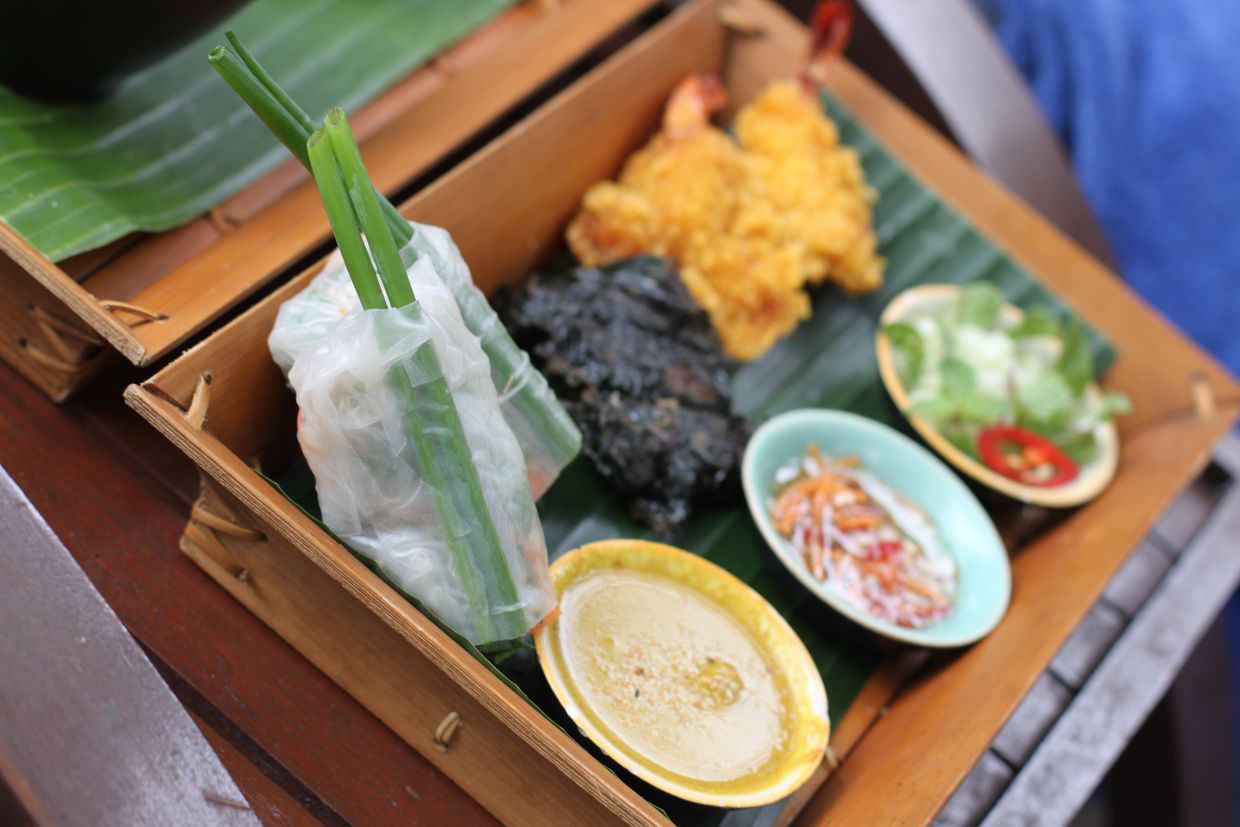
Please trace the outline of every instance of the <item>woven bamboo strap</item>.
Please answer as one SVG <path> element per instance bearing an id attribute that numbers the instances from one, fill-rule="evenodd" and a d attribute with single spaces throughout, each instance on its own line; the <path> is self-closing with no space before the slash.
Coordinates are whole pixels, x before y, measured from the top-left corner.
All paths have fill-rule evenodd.
<path id="1" fill-rule="evenodd" d="M 442 753 L 447 751 L 456 733 L 463 724 L 461 717 L 458 712 L 452 711 L 446 716 L 436 728 L 433 739 L 433 746 Z"/>
<path id="2" fill-rule="evenodd" d="M 29 311 L 40 334 L 39 341 L 24 339 L 21 345 L 31 360 L 50 370 L 67 375 L 80 374 L 90 369 L 103 354 L 100 350 L 105 344 L 104 340 L 92 331 L 83 329 L 51 314 L 41 307 L 30 305 Z M 100 300 L 101 306 L 114 313 L 123 313 L 138 317 L 129 325 L 134 326 L 146 323 L 167 320 L 167 314 L 153 312 L 139 306 L 115 300 Z"/>
<path id="3" fill-rule="evenodd" d="M 196 522 L 216 532 L 238 539 L 253 541 L 265 541 L 267 537 L 264 533 L 241 525 L 231 519 L 209 510 L 203 497 L 198 497 L 191 510 L 191 521 Z M 202 430 L 210 403 L 210 389 L 212 375 L 209 371 L 203 373 L 199 378 L 185 416 L 189 423 L 197 430 Z"/>
<path id="4" fill-rule="evenodd" d="M 1157 413 L 1135 421 L 1125 420 L 1124 439 L 1129 442 L 1147 433 L 1169 425 L 1174 425 L 1195 419 L 1210 420 L 1223 412 L 1232 417 L 1240 406 L 1240 397 L 1234 395 L 1218 396 L 1206 377 L 1199 373 L 1195 373 L 1188 378 L 1188 392 L 1189 400 L 1187 404 Z M 1141 414 L 1139 408 L 1134 414 Z"/>
<path id="5" fill-rule="evenodd" d="M 1202 374 L 1198 373 L 1192 376 L 1190 380 L 1190 393 L 1192 397 L 1194 411 L 1199 418 L 1210 419 L 1216 415 L 1218 406 L 1215 394 L 1207 379 Z"/>
<path id="6" fill-rule="evenodd" d="M 69 323 L 50 314 L 42 308 L 32 305 L 30 309 L 31 314 L 35 320 L 36 324 L 61 355 L 67 358 L 74 354 L 65 340 L 70 339 L 86 345 L 102 346 L 105 342 L 92 331 L 83 330 Z"/>
<path id="7" fill-rule="evenodd" d="M 58 373 L 70 375 L 85 371 L 103 354 L 89 354 L 86 358 L 76 361 L 70 361 L 62 359 L 46 351 L 35 342 L 27 342 L 25 352 L 28 358 L 42 366 Z"/>
<path id="8" fill-rule="evenodd" d="M 223 235 L 228 233 L 240 225 L 237 220 L 229 216 L 225 208 L 218 206 L 208 211 L 206 215 L 207 219 L 217 231 Z"/>
<path id="9" fill-rule="evenodd" d="M 74 374 L 87 369 L 101 354 L 95 350 L 105 343 L 92 332 L 83 330 L 52 315 L 39 306 L 30 305 L 30 313 L 41 336 L 41 341 L 23 340 L 23 347 L 30 359 L 47 368 L 63 374 Z"/>
<path id="10" fill-rule="evenodd" d="M 169 318 L 167 314 L 154 312 L 133 304 L 116 300 L 99 300 L 100 305 L 114 314 L 125 313 L 138 317 L 137 321 L 129 323 L 131 327 L 151 322 L 164 321 Z"/>
<path id="11" fill-rule="evenodd" d="M 234 538 L 258 542 L 266 539 L 265 535 L 261 532 L 241 525 L 208 509 L 201 497 L 195 501 L 191 511 L 191 520 L 201 524 L 214 531 Z"/>

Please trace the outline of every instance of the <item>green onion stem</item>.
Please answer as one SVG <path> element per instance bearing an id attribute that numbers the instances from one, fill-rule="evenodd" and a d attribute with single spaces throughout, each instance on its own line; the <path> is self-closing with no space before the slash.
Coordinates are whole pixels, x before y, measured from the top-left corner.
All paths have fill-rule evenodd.
<path id="1" fill-rule="evenodd" d="M 321 132 L 314 132 L 308 142 L 308 155 L 313 175 L 318 187 L 322 201 L 345 264 L 363 307 L 367 309 L 383 309 L 388 306 L 369 255 L 335 155 L 332 142 Z"/>
<path id="2" fill-rule="evenodd" d="M 296 121 L 308 135 L 315 130 L 316 126 L 310 117 L 284 90 L 248 50 L 234 32 L 228 31 L 225 36 L 235 52 L 249 69 L 254 77 L 276 100 L 284 111 Z"/>
<path id="3" fill-rule="evenodd" d="M 323 132 L 330 141 L 354 209 L 365 227 L 376 229 L 366 233 L 371 255 L 377 265 L 391 307 L 403 307 L 413 303 L 415 299 L 398 247 L 385 223 L 385 217 L 379 205 L 380 200 L 371 184 L 358 147 L 349 128 L 345 114 L 341 108 L 333 108 L 327 115 Z"/>
<path id="4" fill-rule="evenodd" d="M 310 168 L 306 147 L 310 132 L 286 111 L 272 94 L 237 56 L 222 46 L 217 46 L 208 53 L 208 61 L 241 98 L 245 101 L 260 119 L 304 166 Z"/>
<path id="5" fill-rule="evenodd" d="M 234 32 L 230 31 L 225 35 L 236 54 L 221 46 L 216 47 L 208 54 L 208 60 L 223 78 L 273 132 L 292 154 L 309 170 L 309 162 L 305 152 L 306 143 L 316 127 L 312 119 L 285 91 L 246 48 Z M 406 246 L 413 237 L 413 229 L 396 208 L 376 189 L 376 195 L 399 248 Z"/>
<path id="6" fill-rule="evenodd" d="M 228 32 L 228 40 L 242 58 L 219 45 L 210 52 L 208 61 L 299 161 L 310 169 L 307 142 L 314 127 L 313 122 L 248 51 L 234 33 Z M 503 327 L 494 322 L 494 314 L 486 300 L 473 284 L 449 284 L 469 331 L 479 336 L 492 367 L 497 388 L 505 387 L 515 372 L 524 365 L 524 356 Z M 548 402 L 538 393 L 546 384 L 538 376 L 538 381 L 526 383 L 512 398 L 512 404 L 528 421 L 535 423 L 555 461 L 562 465 L 572 459 L 580 449 L 580 434 L 562 407 L 554 401 Z M 413 228 L 387 199 L 375 189 L 375 196 L 397 247 L 406 251 L 410 264 L 416 255 L 409 243 L 413 237 Z"/>
<path id="7" fill-rule="evenodd" d="M 487 641 L 519 637 L 526 630 L 516 587 L 482 489 L 482 483 L 451 392 L 432 341 L 426 341 L 411 356 L 412 367 L 426 380 L 415 386 L 406 366 L 395 366 L 389 375 L 409 439 L 415 464 L 432 497 L 441 530 L 453 559 L 453 566 L 475 622 L 479 638 Z M 370 256 L 374 256 L 391 304 L 416 319 L 422 315 L 406 272 L 342 110 L 331 111 L 324 126 L 310 137 L 308 157 L 343 258 L 365 307 L 378 300 L 378 308 L 386 307 Z M 369 256 L 361 236 L 369 243 Z M 508 607 L 492 615 L 496 607 Z"/>

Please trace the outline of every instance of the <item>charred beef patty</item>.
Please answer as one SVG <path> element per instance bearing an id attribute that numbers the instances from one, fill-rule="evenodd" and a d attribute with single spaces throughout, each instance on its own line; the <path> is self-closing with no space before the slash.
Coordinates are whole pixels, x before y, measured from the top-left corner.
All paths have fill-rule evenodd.
<path id="1" fill-rule="evenodd" d="M 695 305 L 670 261 L 653 257 L 637 257 L 598 268 L 574 267 L 533 274 L 521 287 L 507 291 L 499 300 L 500 313 L 518 343 L 529 352 L 583 432 L 583 450 L 603 476 L 630 501 L 631 514 L 664 537 L 670 536 L 689 517 L 693 503 L 716 498 L 740 460 L 749 431 L 746 421 L 732 412 L 729 363 L 705 313 Z"/>

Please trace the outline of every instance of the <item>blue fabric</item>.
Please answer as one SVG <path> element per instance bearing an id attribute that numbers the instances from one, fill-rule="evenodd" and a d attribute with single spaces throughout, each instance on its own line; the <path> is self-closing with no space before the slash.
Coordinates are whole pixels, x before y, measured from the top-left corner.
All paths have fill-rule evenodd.
<path id="1" fill-rule="evenodd" d="M 1235 0 L 978 0 L 1007 50 L 1033 88 L 1047 116 L 1069 150 L 1077 176 L 1114 249 L 1122 275 L 1143 296 L 1236 373 L 1240 375 L 1240 291 L 1235 274 L 1240 267 L 1240 3 Z M 1240 595 L 1234 595 L 1224 615 L 1231 635 L 1233 686 L 1240 687 Z M 1240 799 L 1233 803 L 1232 824 L 1240 824 Z M 1240 730 L 1232 733 L 1233 745 L 1240 745 Z"/>
<path id="2" fill-rule="evenodd" d="M 1068 147 L 1077 176 L 1114 249 L 1123 277 L 1141 294 L 1236 373 L 1240 374 L 1240 203 L 1240 3 L 1235 0 L 981 0 L 1006 49 L 1034 89 L 1044 111 Z"/>

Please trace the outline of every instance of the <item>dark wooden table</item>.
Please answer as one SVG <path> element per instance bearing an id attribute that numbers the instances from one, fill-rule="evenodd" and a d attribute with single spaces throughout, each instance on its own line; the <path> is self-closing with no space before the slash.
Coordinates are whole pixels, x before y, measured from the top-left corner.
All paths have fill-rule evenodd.
<path id="1" fill-rule="evenodd" d="M 197 486 L 197 476 L 187 459 L 122 404 L 121 389 L 139 375 L 119 368 L 67 405 L 55 406 L 7 366 L 0 364 L 0 461 L 59 537 L 189 711 L 265 824 L 493 824 L 494 818 L 214 583 L 176 549 Z"/>

